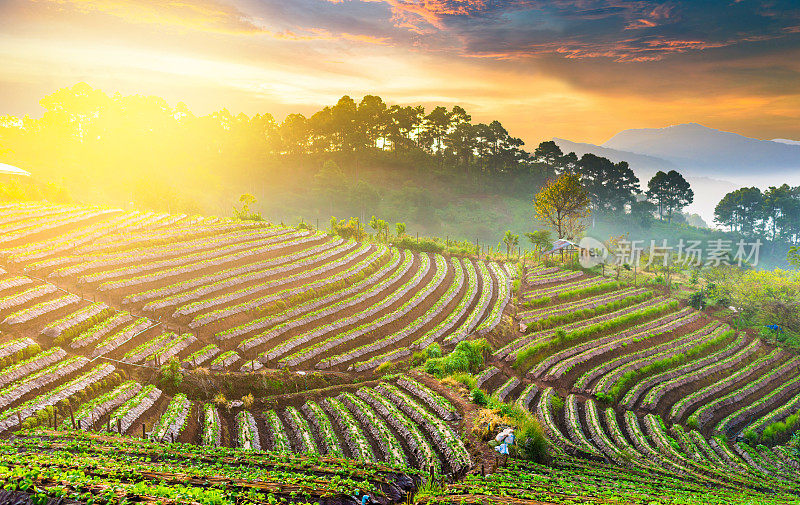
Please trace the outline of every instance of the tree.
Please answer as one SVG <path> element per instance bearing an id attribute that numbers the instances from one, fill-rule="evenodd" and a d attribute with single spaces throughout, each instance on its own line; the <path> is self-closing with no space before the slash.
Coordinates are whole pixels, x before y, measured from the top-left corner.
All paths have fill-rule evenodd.
<path id="1" fill-rule="evenodd" d="M 795 268 L 800 269 L 800 246 L 792 246 L 789 250 L 787 254 L 787 262 Z"/>
<path id="2" fill-rule="evenodd" d="M 406 224 L 401 222 L 399 222 L 395 224 L 396 234 L 398 238 L 405 234 L 406 230 Z"/>
<path id="3" fill-rule="evenodd" d="M 238 208 L 234 207 L 234 217 L 241 220 L 264 221 L 260 213 L 251 211 L 251 207 L 257 203 L 256 198 L 251 194 L 242 194 L 239 199 L 241 206 Z"/>
<path id="4" fill-rule="evenodd" d="M 369 222 L 370 227 L 376 232 L 376 237 L 380 240 L 382 239 L 388 241 L 389 227 L 388 223 L 385 220 L 376 218 L 376 216 L 372 216 Z"/>
<path id="5" fill-rule="evenodd" d="M 672 216 L 675 211 L 680 211 L 686 206 L 692 203 L 694 194 L 688 182 L 684 179 L 682 175 L 675 170 L 671 170 L 667 174 L 662 171 L 658 171 L 648 184 L 647 196 L 655 201 L 658 206 L 659 217 L 662 221 L 665 214 L 668 222 L 671 222 Z"/>
<path id="6" fill-rule="evenodd" d="M 537 255 L 547 248 L 552 247 L 552 241 L 551 234 L 549 230 L 536 230 L 536 231 L 525 234 L 533 246 L 535 251 Z"/>
<path id="7" fill-rule="evenodd" d="M 558 145 L 553 141 L 544 141 L 539 144 L 532 156 L 533 162 L 541 167 L 551 170 L 555 174 L 559 175 L 565 171 L 573 170 L 578 160 L 575 153 L 564 154 Z"/>
<path id="8" fill-rule="evenodd" d="M 753 234 L 760 226 L 760 222 L 764 213 L 764 198 L 760 190 L 755 187 L 738 189 L 725 195 L 715 208 L 715 222 L 729 227 L 731 231 L 738 231 L 747 234 Z"/>
<path id="9" fill-rule="evenodd" d="M 632 202 L 630 206 L 630 216 L 633 218 L 638 220 L 640 225 L 643 228 L 649 228 L 653 220 L 653 214 L 656 212 L 657 208 L 655 204 L 648 200 L 645 199 Z"/>
<path id="10" fill-rule="evenodd" d="M 575 174 L 566 172 L 555 180 L 549 180 L 533 199 L 537 219 L 555 231 L 559 238 L 572 240 L 582 233 L 586 226 L 585 220 L 591 215 L 589 194 L 580 182 L 580 178 Z"/>
<path id="11" fill-rule="evenodd" d="M 509 230 L 507 230 L 503 238 L 503 242 L 507 248 L 507 258 L 511 257 L 510 256 L 511 249 L 519 244 L 519 235 L 515 235 Z"/>
<path id="12" fill-rule="evenodd" d="M 585 153 L 578 162 L 578 167 L 584 185 L 592 197 L 594 208 L 599 211 L 610 212 L 624 212 L 625 207 L 634 202 L 637 194 L 641 192 L 638 179 L 629 167 L 627 162 L 623 161 L 615 164 L 608 159 L 589 153 Z"/>

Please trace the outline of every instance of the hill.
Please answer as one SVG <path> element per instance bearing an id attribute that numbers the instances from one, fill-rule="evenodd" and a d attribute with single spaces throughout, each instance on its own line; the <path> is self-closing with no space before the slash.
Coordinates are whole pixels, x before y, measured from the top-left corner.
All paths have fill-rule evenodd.
<path id="1" fill-rule="evenodd" d="M 646 190 L 648 181 L 659 171 L 677 170 L 682 173 L 690 184 L 697 197 L 694 203 L 685 208 L 687 212 L 700 214 L 708 224 L 713 223 L 714 211 L 715 206 L 726 194 L 742 186 L 728 180 L 721 180 L 719 172 L 715 172 L 713 177 L 699 176 L 676 160 L 670 160 L 663 158 L 591 144 L 574 142 L 564 139 L 554 138 L 555 143 L 566 153 L 574 151 L 579 158 L 587 153 L 605 157 L 613 162 L 618 163 L 623 161 L 628 162 L 631 168 L 640 180 L 642 189 Z"/>
<path id="2" fill-rule="evenodd" d="M 223 503 L 297 502 L 352 503 L 369 493 L 374 503 L 484 503 L 505 496 L 542 503 L 648 503 L 669 494 L 682 503 L 786 503 L 797 499 L 798 448 L 790 441 L 800 415 L 800 357 L 710 315 L 682 305 L 656 285 L 630 285 L 590 273 L 530 262 L 518 266 L 487 258 L 400 248 L 375 238 L 347 239 L 345 228 L 327 232 L 248 221 L 41 204 L 7 204 L 0 207 L 0 431 L 0 475 L 8 497 L 68 498 L 80 502 L 134 499 Z M 518 426 L 519 439 L 509 466 L 498 468 L 487 440 L 503 423 Z M 543 451 L 533 447 L 538 432 L 545 436 Z"/>
<path id="3" fill-rule="evenodd" d="M 690 123 L 654 129 L 631 129 L 620 132 L 604 143 L 602 147 L 660 158 L 684 169 L 687 174 L 693 176 L 719 176 L 735 178 L 751 176 L 755 169 L 778 176 L 790 174 L 800 168 L 800 146 L 751 138 L 706 127 L 696 123 Z"/>

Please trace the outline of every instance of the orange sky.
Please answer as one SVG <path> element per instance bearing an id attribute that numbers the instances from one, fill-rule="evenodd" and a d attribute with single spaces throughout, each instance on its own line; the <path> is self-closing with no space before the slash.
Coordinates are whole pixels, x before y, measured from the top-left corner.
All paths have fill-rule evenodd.
<path id="1" fill-rule="evenodd" d="M 271 112 L 279 119 L 289 112 L 309 112 L 336 101 L 342 95 L 380 94 L 388 103 L 462 104 L 478 122 L 498 119 L 530 145 L 553 136 L 600 144 L 622 129 L 694 122 L 759 138 L 800 138 L 800 11 L 794 2 L 742 0 L 738 2 L 664 2 L 613 0 L 496 1 L 492 0 L 236 0 L 143 0 L 41 0 L 28 2 L 9 0 L 0 2 L 0 114 L 39 114 L 38 99 L 55 90 L 83 81 L 104 91 L 161 95 L 173 103 L 184 100 L 197 114 L 224 108 L 244 113 Z"/>

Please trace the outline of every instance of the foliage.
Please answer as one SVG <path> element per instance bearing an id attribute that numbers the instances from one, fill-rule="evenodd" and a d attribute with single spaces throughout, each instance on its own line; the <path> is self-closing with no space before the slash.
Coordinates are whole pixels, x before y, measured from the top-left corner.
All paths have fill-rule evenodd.
<path id="1" fill-rule="evenodd" d="M 378 239 L 383 241 L 388 242 L 389 238 L 389 224 L 385 220 L 379 219 L 374 216 L 372 216 L 369 222 L 370 227 L 374 230 Z"/>
<path id="2" fill-rule="evenodd" d="M 648 183 L 647 196 L 655 201 L 658 206 L 659 217 L 663 220 L 664 216 L 667 215 L 667 221 L 671 223 L 673 213 L 680 210 L 693 202 L 694 197 L 694 193 L 689 184 L 680 173 L 674 170 L 670 170 L 667 174 L 662 171 L 658 171 L 655 175 Z"/>
<path id="3" fill-rule="evenodd" d="M 491 347 L 485 339 L 478 339 L 476 340 L 467 340 L 458 343 L 453 351 L 444 357 L 436 358 L 431 358 L 426 361 L 424 368 L 427 373 L 440 377 L 458 372 L 475 372 L 484 364 L 484 355 L 491 351 Z"/>
<path id="4" fill-rule="evenodd" d="M 582 183 L 591 196 L 593 206 L 597 211 L 617 214 L 624 213 L 626 208 L 635 201 L 635 195 L 641 192 L 638 179 L 625 160 L 615 164 L 608 159 L 591 153 L 585 153 L 577 163 Z"/>
<path id="5" fill-rule="evenodd" d="M 586 227 L 585 219 L 590 215 L 590 195 L 582 185 L 578 175 L 570 173 L 564 173 L 558 179 L 549 181 L 535 196 L 533 201 L 537 219 L 557 233 L 558 238 L 572 240 L 578 237 Z"/>
<path id="6" fill-rule="evenodd" d="M 787 260 L 795 269 L 800 269 L 800 246 L 792 246 L 787 253 Z"/>
<path id="7" fill-rule="evenodd" d="M 776 340 L 795 346 L 800 346 L 800 340 L 797 336 L 800 332 L 800 271 L 774 270 L 744 270 L 731 266 L 723 266 L 705 269 L 703 274 L 707 284 L 707 295 L 714 303 L 726 307 L 730 305 L 736 309 L 737 313 L 735 323 L 741 327 L 760 327 L 766 325 L 778 325 L 783 330 L 776 335 Z"/>
<path id="8" fill-rule="evenodd" d="M 539 230 L 532 232 L 525 234 L 533 246 L 536 253 L 539 254 L 552 246 L 552 241 L 551 232 L 548 230 Z"/>
<path id="9" fill-rule="evenodd" d="M 179 388 L 183 381 L 184 377 L 179 360 L 175 357 L 172 357 L 169 362 L 161 366 L 159 381 L 162 386 L 169 386 L 176 389 Z"/>
<path id="10" fill-rule="evenodd" d="M 337 221 L 336 217 L 331 217 L 330 224 L 331 228 L 331 232 L 343 238 L 348 239 L 362 240 L 365 238 L 366 234 L 364 230 L 364 225 L 360 222 L 358 218 L 350 218 L 348 221 L 342 220 Z"/>
<path id="11" fill-rule="evenodd" d="M 488 403 L 488 398 L 485 392 L 478 388 L 476 388 L 471 391 L 471 398 L 472 402 L 478 405 L 482 406 L 486 406 Z"/>
<path id="12" fill-rule="evenodd" d="M 506 257 L 510 257 L 511 249 L 519 245 L 519 235 L 514 235 L 509 229 L 505 234 L 503 238 L 503 243 L 506 245 L 507 251 Z"/>
<path id="13" fill-rule="evenodd" d="M 240 207 L 234 207 L 234 218 L 245 221 L 263 221 L 261 214 L 250 209 L 257 203 L 257 199 L 252 194 L 242 194 L 239 199 Z"/>

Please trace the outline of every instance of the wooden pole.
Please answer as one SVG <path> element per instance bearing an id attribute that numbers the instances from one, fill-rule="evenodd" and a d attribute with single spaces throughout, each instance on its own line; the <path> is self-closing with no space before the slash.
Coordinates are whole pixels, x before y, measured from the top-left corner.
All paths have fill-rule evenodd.
<path id="1" fill-rule="evenodd" d="M 71 403 L 69 403 L 69 410 L 71 421 L 72 426 L 73 430 L 76 429 L 76 425 L 75 421 L 73 408 Z"/>
<path id="2" fill-rule="evenodd" d="M 142 438 L 145 438 L 145 428 L 146 426 L 143 422 L 142 427 Z"/>
<path id="3" fill-rule="evenodd" d="M 122 434 L 121 425 L 121 418 L 117 418 L 117 428 L 118 428 L 117 432 L 120 434 Z"/>

